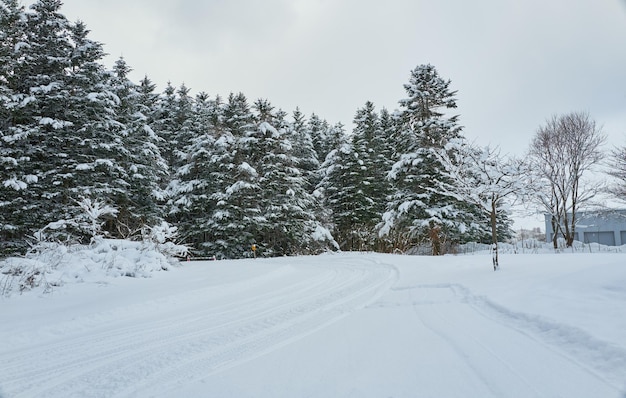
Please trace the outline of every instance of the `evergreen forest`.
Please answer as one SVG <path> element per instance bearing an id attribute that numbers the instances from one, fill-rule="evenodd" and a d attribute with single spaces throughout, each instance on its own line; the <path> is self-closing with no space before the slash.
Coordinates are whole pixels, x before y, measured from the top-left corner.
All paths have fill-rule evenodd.
<path id="1" fill-rule="evenodd" d="M 329 250 L 399 252 L 422 250 L 430 254 L 444 254 L 465 241 L 491 241 L 492 225 L 481 207 L 458 194 L 457 183 L 440 153 L 455 151 L 452 144 L 464 140 L 459 115 L 455 114 L 456 93 L 432 64 L 422 64 L 409 71 L 404 98 L 398 100 L 398 110 L 377 109 L 371 101 L 355 107 L 352 129 L 313 113 L 307 115 L 294 104 L 287 111 L 265 99 L 248 99 L 243 92 L 212 96 L 198 88 L 168 84 L 161 93 L 147 75 L 139 82 L 128 78 L 133 67 L 120 57 L 110 69 L 104 66 L 104 45 L 92 38 L 85 23 L 67 21 L 60 0 L 39 0 L 26 10 L 18 0 L 0 0 L 0 254 L 24 253 L 33 239 L 89 244 L 96 234 L 110 238 L 140 240 L 150 228 L 166 223 L 177 229 L 178 242 L 191 246 L 194 257 L 238 258 L 248 256 L 253 243 L 261 256 L 313 254 Z M 499 239 L 509 236 L 510 220 L 498 201 L 497 208 Z"/>

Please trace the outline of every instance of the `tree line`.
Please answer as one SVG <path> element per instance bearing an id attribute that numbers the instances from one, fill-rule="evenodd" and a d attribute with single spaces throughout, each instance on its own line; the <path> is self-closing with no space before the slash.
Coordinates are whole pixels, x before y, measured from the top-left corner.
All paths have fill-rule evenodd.
<path id="1" fill-rule="evenodd" d="M 411 73 L 397 111 L 377 110 L 371 101 L 355 112 L 353 130 L 328 122 L 314 113 L 307 117 L 297 108 L 289 114 L 263 98 L 250 103 L 243 93 L 230 93 L 226 98 L 201 92 L 192 96 L 188 87 L 168 84 L 161 94 L 147 76 L 137 83 L 128 78 L 131 68 L 121 57 L 109 71 L 101 62 L 105 55 L 102 44 L 89 38 L 88 28 L 81 22 L 70 23 L 60 11 L 62 4 L 59 0 L 39 0 L 27 10 L 16 0 L 0 0 L 0 164 L 0 236 L 4 253 L 25 251 L 29 237 L 86 243 L 97 234 L 126 239 L 140 239 L 148 229 L 166 222 L 177 228 L 180 239 L 191 246 L 196 254 L 232 258 L 246 256 L 254 243 L 262 255 L 273 256 L 317 253 L 337 249 L 347 250 L 406 251 L 417 247 L 432 254 L 443 254 L 457 244 L 469 241 L 497 242 L 510 236 L 510 220 L 506 205 L 531 187 L 555 186 L 548 173 L 530 179 L 528 163 L 500 156 L 494 148 L 478 148 L 464 140 L 456 109 L 455 93 L 432 65 L 418 65 Z M 537 161 L 532 169 L 547 170 L 538 155 L 541 144 L 533 141 L 531 155 Z M 563 204 L 563 196 L 543 197 L 540 203 L 558 200 L 558 211 L 574 209 Z M 592 166 L 586 163 L 573 166 L 575 176 Z M 561 160 L 545 159 L 549 165 Z M 618 149 L 614 157 L 625 156 Z"/>

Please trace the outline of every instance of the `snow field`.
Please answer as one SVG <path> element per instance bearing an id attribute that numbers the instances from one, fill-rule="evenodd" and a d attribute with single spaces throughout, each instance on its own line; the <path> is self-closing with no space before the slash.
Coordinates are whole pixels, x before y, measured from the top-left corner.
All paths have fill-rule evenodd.
<path id="1" fill-rule="evenodd" d="M 489 255 L 426 257 L 355 253 L 306 257 L 187 263 L 171 271 L 154 273 L 152 278 L 108 278 L 96 283 L 66 284 L 45 297 L 34 293 L 0 299 L 0 397 L 168 397 L 172 396 L 267 397 L 594 397 L 623 397 L 626 393 L 626 259 L 622 253 L 502 255 L 502 271 L 491 272 Z"/>

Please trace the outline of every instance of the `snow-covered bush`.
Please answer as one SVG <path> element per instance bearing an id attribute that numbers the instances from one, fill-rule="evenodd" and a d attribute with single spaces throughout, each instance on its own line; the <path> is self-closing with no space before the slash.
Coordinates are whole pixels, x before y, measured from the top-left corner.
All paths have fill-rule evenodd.
<path id="1" fill-rule="evenodd" d="M 16 292 L 22 292 L 31 290 L 46 293 L 51 292 L 53 288 L 68 283 L 78 283 L 82 282 L 97 283 L 105 282 L 107 278 L 124 276 L 131 277 L 150 277 L 152 272 L 167 270 L 179 263 L 175 256 L 185 256 L 187 248 L 162 239 L 167 236 L 162 229 L 140 242 L 116 239 L 95 238 L 90 245 L 74 244 L 70 245 L 41 241 L 34 245 L 24 257 L 13 257 L 0 261 L 0 295 L 8 296 Z"/>
<path id="2" fill-rule="evenodd" d="M 339 245 L 335 240 L 329 230 L 320 224 L 316 224 L 314 229 L 311 235 L 312 240 L 310 244 L 311 247 L 309 248 L 312 253 L 320 253 L 324 251 L 328 251 L 329 249 L 335 251 L 340 250 Z"/>
<path id="3" fill-rule="evenodd" d="M 117 209 L 102 202 L 97 200 L 92 200 L 89 198 L 82 198 L 76 202 L 80 209 L 82 209 L 82 215 L 76 220 L 81 229 L 89 233 L 92 239 L 95 239 L 96 237 L 101 235 L 101 228 L 104 222 L 103 218 L 107 216 L 114 216 L 118 213 Z"/>
<path id="4" fill-rule="evenodd" d="M 162 220 L 161 224 L 151 227 L 146 228 L 143 234 L 143 240 L 145 245 L 169 257 L 177 257 L 181 258 L 186 256 L 189 251 L 189 247 L 174 242 L 178 237 L 178 232 L 177 227 L 171 225 Z"/>
<path id="5" fill-rule="evenodd" d="M 25 258 L 17 257 L 10 257 L 0 262 L 0 295 L 8 296 L 15 291 L 21 292 L 41 287 L 44 292 L 49 292 L 55 284 L 55 282 L 49 282 L 47 277 L 51 270 L 58 268 L 62 263 L 67 254 L 67 246 L 58 243 L 54 243 L 43 240 L 39 240 L 31 247 Z M 44 233 L 40 233 L 36 236 L 42 237 Z"/>
<path id="6" fill-rule="evenodd" d="M 42 286 L 43 292 L 49 292 L 53 286 L 47 280 L 46 275 L 49 268 L 46 264 L 39 261 L 25 258 L 9 258 L 0 262 L 0 296 L 7 296 L 16 291 L 22 292 Z"/>

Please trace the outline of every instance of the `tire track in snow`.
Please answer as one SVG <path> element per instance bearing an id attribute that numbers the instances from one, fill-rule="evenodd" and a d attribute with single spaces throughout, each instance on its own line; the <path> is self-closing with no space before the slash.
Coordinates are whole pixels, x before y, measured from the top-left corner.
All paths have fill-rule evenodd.
<path id="1" fill-rule="evenodd" d="M 342 318 L 354 310 L 364 307 L 382 295 L 397 280 L 397 274 L 394 268 L 376 263 L 360 269 L 335 264 L 328 266 L 319 266 L 338 268 L 342 271 L 336 278 L 342 283 L 303 302 L 289 313 L 269 322 L 266 328 L 256 329 L 250 335 L 242 336 L 218 347 L 201 352 L 182 361 L 176 369 L 166 369 L 143 381 L 143 385 L 132 390 L 161 395 L 165 391 L 174 390 L 179 383 L 206 377 L 275 350 L 314 332 Z M 162 376 L 168 380 L 159 382 L 158 389 L 154 389 L 155 382 Z M 119 397 L 127 395 L 125 390 Z"/>
<path id="2" fill-rule="evenodd" d="M 570 341 L 559 338 L 547 339 L 541 335 L 548 324 L 525 314 L 516 314 L 505 308 L 494 304 L 483 298 L 475 296 L 464 286 L 453 284 L 439 284 L 435 285 L 419 285 L 400 289 L 408 290 L 413 298 L 413 292 L 422 296 L 417 300 L 411 300 L 414 311 L 427 329 L 445 341 L 492 392 L 496 396 L 510 395 L 512 391 L 516 391 L 515 396 L 526 397 L 551 397 L 553 393 L 542 391 L 542 379 L 547 387 L 552 377 L 549 371 L 543 373 L 536 368 L 548 369 L 567 367 L 571 373 L 602 387 L 606 392 L 616 394 L 622 386 L 624 367 L 613 368 L 614 376 L 620 373 L 622 377 L 604 377 L 606 372 L 598 372 L 589 367 L 588 359 L 580 361 L 572 357 L 572 347 L 568 347 L 569 342 L 575 345 L 580 341 L 577 337 Z M 591 390 L 586 392 L 576 391 L 565 392 L 559 390 L 559 396 L 605 396 Z M 570 330 L 564 334 L 575 333 L 567 326 L 554 323 L 547 328 L 554 328 L 561 331 Z M 531 353 L 537 354 L 536 344 L 542 346 L 541 359 L 527 355 Z M 596 341 L 581 350 L 592 350 L 601 342 Z M 566 382 L 561 388 L 566 389 L 569 387 Z M 506 385 L 502 385 L 501 380 L 506 381 Z"/>
<path id="3" fill-rule="evenodd" d="M 494 397 L 503 396 L 507 393 L 493 380 L 502 379 L 509 383 L 513 380 L 518 380 L 517 385 L 507 385 L 508 388 L 526 391 L 520 396 L 533 397 L 543 396 L 533 387 L 532 383 L 492 349 L 486 345 L 469 331 L 467 327 L 463 328 L 459 323 L 451 320 L 449 316 L 443 314 L 447 311 L 433 310 L 434 307 L 441 307 L 445 308 L 455 304 L 458 300 L 451 286 L 445 284 L 420 287 L 419 291 L 427 298 L 418 301 L 412 300 L 414 310 L 426 328 L 446 342 L 468 366 L 473 373 L 492 393 Z M 488 362 L 496 363 L 487 370 L 478 362 L 478 357 L 484 362 L 486 357 Z M 438 292 L 436 299 L 428 299 L 431 294 L 423 292 L 431 292 L 433 289 Z M 463 333 L 456 333 L 452 334 L 448 331 L 458 331 L 463 329 Z M 440 292 L 445 292 L 443 296 L 449 296 L 442 300 Z M 514 376 L 510 377 L 504 376 L 505 373 Z M 467 347 L 473 347 L 470 351 Z M 423 303 L 424 307 L 419 308 Z"/>
<path id="4" fill-rule="evenodd" d="M 541 317 L 511 310 L 484 297 L 472 294 L 470 290 L 461 285 L 451 285 L 451 287 L 460 298 L 486 317 L 500 323 L 508 326 L 541 343 L 578 364 L 616 388 L 623 388 L 626 372 L 626 351 L 622 348 L 598 339 L 578 328 Z"/>
<path id="5" fill-rule="evenodd" d="M 278 289 L 276 280 L 267 281 L 266 289 L 252 297 L 239 298 L 225 304 L 203 308 L 193 306 L 165 319 L 154 319 L 131 326 L 100 325 L 95 329 L 85 330 L 71 338 L 51 341 L 29 349 L 18 349 L 2 354 L 3 362 L 0 366 L 4 390 L 16 396 L 57 397 L 84 396 L 126 396 L 149 386 L 156 381 L 160 392 L 165 384 L 172 387 L 182 380 L 196 379 L 263 354 L 304 336 L 338 319 L 354 309 L 364 305 L 391 285 L 394 274 L 387 266 L 373 265 L 368 269 L 340 266 L 320 266 L 314 276 Z"/>
<path id="6" fill-rule="evenodd" d="M 107 362 L 116 363 L 122 360 L 129 364 L 131 356 L 139 357 L 145 352 L 157 350 L 185 339 L 193 339 L 197 334 L 207 333 L 206 329 L 198 329 L 198 324 L 204 319 L 217 319 L 235 327 L 237 320 L 234 316 L 251 317 L 254 310 L 251 304 L 256 300 L 270 300 L 274 298 L 278 300 L 300 290 L 313 289 L 326 283 L 331 275 L 320 274 L 314 278 L 296 283 L 270 292 L 265 292 L 254 297 L 241 299 L 237 301 L 213 308 L 196 309 L 165 319 L 158 319 L 128 327 L 119 328 L 102 325 L 95 330 L 86 331 L 79 335 L 60 340 L 46 342 L 30 348 L 14 351 L 14 355 L 3 355 L 3 362 L 0 366 L 0 372 L 3 376 L 5 389 L 14 384 L 24 390 L 48 388 L 53 385 L 63 383 L 63 377 L 78 377 L 103 368 Z M 249 311 L 235 314 L 232 309 L 244 309 L 250 307 Z M 38 363 L 33 363 L 35 357 Z M 35 382 L 39 387 L 33 386 Z"/>

